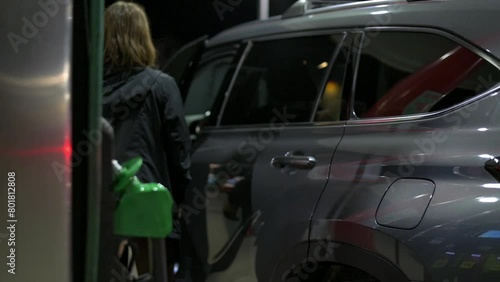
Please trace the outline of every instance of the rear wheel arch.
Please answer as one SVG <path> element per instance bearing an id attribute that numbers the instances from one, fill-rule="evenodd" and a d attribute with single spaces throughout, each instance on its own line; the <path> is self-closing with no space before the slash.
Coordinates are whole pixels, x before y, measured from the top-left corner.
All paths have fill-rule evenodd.
<path id="1" fill-rule="evenodd" d="M 330 262 L 319 262 L 314 272 L 307 272 L 312 268 L 306 264 L 298 267 L 299 268 L 290 271 L 285 279 L 282 276 L 282 281 L 289 282 L 342 282 L 346 281 L 355 282 L 384 282 L 359 269 L 346 265 Z"/>
<path id="2" fill-rule="evenodd" d="M 304 250 L 304 245 L 297 246 L 296 250 L 292 250 L 285 254 L 275 270 L 273 276 L 272 282 L 315 282 L 358 281 L 383 282 L 387 281 L 396 282 L 408 282 L 410 281 L 399 268 L 386 259 L 374 253 L 362 248 L 347 244 L 330 241 L 324 241 L 318 240 L 310 243 L 308 250 Z"/>

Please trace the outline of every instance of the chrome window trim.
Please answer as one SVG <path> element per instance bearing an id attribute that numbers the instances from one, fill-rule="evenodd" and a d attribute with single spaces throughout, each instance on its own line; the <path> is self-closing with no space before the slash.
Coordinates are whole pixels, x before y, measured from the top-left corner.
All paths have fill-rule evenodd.
<path id="1" fill-rule="evenodd" d="M 230 125 L 217 127 L 217 126 L 204 127 L 204 132 L 208 133 L 229 132 L 249 132 L 268 129 L 273 130 L 270 123 L 260 124 L 238 125 Z M 345 127 L 347 120 L 342 121 L 328 122 L 305 122 L 295 123 L 287 125 L 283 128 L 284 130 L 297 129 L 305 129 L 329 127 Z M 276 124 L 278 128 L 281 128 L 282 124 Z"/>
<path id="2" fill-rule="evenodd" d="M 336 35 L 334 34 L 342 35 L 348 33 L 349 29 L 335 28 L 329 28 L 327 29 L 313 29 L 298 31 L 294 31 L 283 33 L 279 33 L 266 35 L 262 36 L 252 37 L 246 39 L 255 42 L 261 42 L 277 40 L 308 37 L 326 35 Z"/>

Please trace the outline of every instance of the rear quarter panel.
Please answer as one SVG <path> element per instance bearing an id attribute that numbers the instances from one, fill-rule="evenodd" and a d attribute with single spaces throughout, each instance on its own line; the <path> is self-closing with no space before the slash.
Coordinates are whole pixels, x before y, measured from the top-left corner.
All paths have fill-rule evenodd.
<path id="1" fill-rule="evenodd" d="M 310 241 L 325 240 L 355 246 L 370 252 L 388 261 L 411 281 L 494 281 L 500 274 L 500 240 L 495 237 L 495 232 L 485 233 L 494 230 L 500 230 L 500 184 L 483 167 L 490 156 L 500 156 L 500 96 L 494 91 L 481 99 L 455 110 L 430 118 L 399 122 L 362 123 L 349 122 L 343 139 L 335 154 L 330 173 L 330 179 L 313 216 Z M 389 185 L 399 178 L 419 178 L 432 180 L 436 186 L 434 195 L 421 222 L 416 228 L 409 230 L 384 227 L 377 224 L 375 215 L 380 202 Z M 369 273 L 376 271 L 377 265 L 367 265 L 365 271 Z M 413 203 L 408 201 L 403 209 L 411 209 Z M 314 253 L 308 253 L 314 260 Z"/>

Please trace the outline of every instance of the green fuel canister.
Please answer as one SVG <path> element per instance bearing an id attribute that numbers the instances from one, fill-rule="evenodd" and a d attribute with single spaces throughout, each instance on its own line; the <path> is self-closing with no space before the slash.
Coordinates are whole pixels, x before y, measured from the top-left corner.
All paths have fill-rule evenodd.
<path id="1" fill-rule="evenodd" d="M 140 182 L 136 175 L 142 165 L 142 160 L 139 156 L 120 165 L 116 160 L 113 160 L 114 176 L 114 191 L 119 198 L 114 216 L 114 230 L 116 235 L 132 237 L 164 238 L 172 233 L 173 225 L 173 199 L 169 190 L 160 183 L 144 183 Z"/>

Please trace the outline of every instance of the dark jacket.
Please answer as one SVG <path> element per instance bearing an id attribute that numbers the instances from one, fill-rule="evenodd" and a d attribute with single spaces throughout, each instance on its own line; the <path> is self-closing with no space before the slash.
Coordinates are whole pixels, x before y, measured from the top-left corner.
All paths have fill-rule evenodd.
<path id="1" fill-rule="evenodd" d="M 136 156 L 142 157 L 143 165 L 137 176 L 142 182 L 158 182 L 170 189 L 177 203 L 181 202 L 190 180 L 190 135 L 184 118 L 183 105 L 179 90 L 174 79 L 168 75 L 148 67 L 144 68 L 138 68 L 127 71 L 117 71 L 107 67 L 105 71 L 104 82 L 103 115 L 112 125 L 115 132 L 114 157 L 121 163 Z"/>

